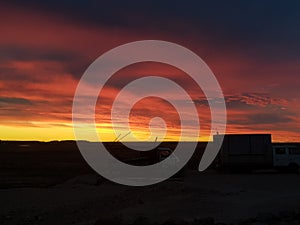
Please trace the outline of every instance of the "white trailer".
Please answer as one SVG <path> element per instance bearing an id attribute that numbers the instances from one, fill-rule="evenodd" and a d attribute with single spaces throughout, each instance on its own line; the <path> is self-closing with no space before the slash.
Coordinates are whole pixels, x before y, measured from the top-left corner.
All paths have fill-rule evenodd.
<path id="1" fill-rule="evenodd" d="M 230 134 L 224 136 L 224 140 L 219 153 L 216 159 L 216 166 L 219 168 L 244 169 L 251 170 L 269 168 L 273 168 L 281 170 L 298 171 L 300 164 L 300 149 L 297 145 L 281 144 L 272 144 L 271 139 L 271 134 Z M 220 137 L 219 135 L 214 135 L 214 141 L 218 141 Z"/>
<path id="2" fill-rule="evenodd" d="M 295 145 L 285 144 L 276 144 L 278 145 L 273 145 L 273 165 L 275 168 L 282 169 L 288 168 L 291 171 L 298 171 L 298 169 L 300 165 L 300 149 L 299 147 Z"/>

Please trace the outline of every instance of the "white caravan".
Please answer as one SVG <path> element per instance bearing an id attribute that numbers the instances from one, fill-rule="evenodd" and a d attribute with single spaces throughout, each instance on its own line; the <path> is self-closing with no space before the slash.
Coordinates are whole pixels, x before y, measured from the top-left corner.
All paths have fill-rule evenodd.
<path id="1" fill-rule="evenodd" d="M 280 167 L 284 168 L 288 167 L 290 170 L 294 171 L 298 170 L 298 169 L 300 165 L 300 150 L 297 146 L 289 145 L 277 145 L 273 146 L 273 166 L 276 167 L 280 168 Z"/>

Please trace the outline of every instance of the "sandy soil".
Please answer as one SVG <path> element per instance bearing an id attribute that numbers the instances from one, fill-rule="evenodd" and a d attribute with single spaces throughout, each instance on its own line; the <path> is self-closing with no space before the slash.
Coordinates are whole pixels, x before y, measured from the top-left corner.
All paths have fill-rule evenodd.
<path id="1" fill-rule="evenodd" d="M 217 221 L 228 222 L 236 222 L 256 216 L 261 213 L 271 213 L 275 214 L 284 211 L 294 210 L 300 207 L 300 175 L 294 174 L 219 174 L 212 171 L 203 174 L 190 170 L 184 180 L 170 180 L 153 186 L 138 188 L 113 184 L 93 175 L 86 175 L 75 178 L 58 185 L 46 188 L 24 188 L 4 189 L 0 190 L 0 224 L 43 224 L 48 225 L 65 224 L 95 224 L 96 220 L 102 217 L 120 216 L 125 220 L 131 221 L 140 216 L 148 217 L 152 221 L 163 221 L 170 218 L 191 220 L 195 218 L 213 217 Z"/>

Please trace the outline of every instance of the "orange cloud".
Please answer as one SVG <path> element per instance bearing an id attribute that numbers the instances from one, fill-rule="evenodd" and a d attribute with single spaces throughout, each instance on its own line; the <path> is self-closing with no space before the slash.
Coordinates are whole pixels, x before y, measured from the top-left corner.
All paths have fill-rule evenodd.
<path id="1" fill-rule="evenodd" d="M 0 9 L 1 18 L 0 23 L 1 32 L 0 41 L 0 51 L 5 54 L 0 55 L 0 100 L 1 138 L 16 139 L 30 139 L 30 132 L 33 139 L 49 140 L 53 138 L 58 139 L 72 138 L 71 120 L 72 102 L 78 81 L 81 75 L 92 61 L 107 50 L 127 42 L 145 39 L 163 39 L 178 43 L 188 47 L 204 59 L 216 75 L 224 92 L 228 110 L 228 120 L 227 133 L 273 132 L 275 141 L 292 140 L 299 140 L 300 136 L 298 132 L 300 124 L 299 117 L 300 104 L 298 83 L 300 67 L 298 61 L 288 61 L 273 63 L 268 60 L 262 60 L 246 54 L 243 48 L 239 46 L 228 49 L 226 47 L 214 46 L 209 39 L 205 39 L 195 33 L 188 36 L 181 36 L 175 33 L 160 30 L 155 32 L 155 28 L 140 30 L 117 28 L 103 25 L 99 27 L 94 25 L 88 26 L 54 14 L 6 6 Z M 111 106 L 120 89 L 129 82 L 141 76 L 155 75 L 164 77 L 179 83 L 190 95 L 197 107 L 202 130 L 201 137 L 207 137 L 210 126 L 210 111 L 201 89 L 182 71 L 173 67 L 158 63 L 141 63 L 124 68 L 114 75 L 108 82 L 100 94 L 100 98 L 96 110 L 97 127 L 108 133 L 107 140 L 113 140 L 115 137 L 111 130 L 110 123 Z M 156 99 L 143 99 L 132 110 L 130 126 L 147 136 L 149 121 L 151 117 L 159 115 L 165 119 L 169 129 L 167 135 L 174 141 L 179 134 L 180 125 L 176 111 L 166 102 Z M 179 100 L 185 100 L 176 93 L 170 93 Z M 189 25 L 182 23 L 176 23 L 178 28 Z M 198 128 L 191 126 L 190 132 Z M 45 135 L 38 135 L 40 129 Z M 60 135 L 54 135 L 58 129 Z M 120 121 L 120 128 L 124 122 Z"/>

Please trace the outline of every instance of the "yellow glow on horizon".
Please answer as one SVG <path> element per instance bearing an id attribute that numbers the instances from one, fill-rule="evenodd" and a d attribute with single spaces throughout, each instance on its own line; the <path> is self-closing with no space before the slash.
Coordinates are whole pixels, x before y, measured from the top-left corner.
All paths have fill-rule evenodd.
<path id="1" fill-rule="evenodd" d="M 0 140 L 32 141 L 36 141 L 69 140 L 75 140 L 72 124 L 68 123 L 62 123 L 55 125 L 49 125 L 55 123 L 47 122 L 31 122 L 32 126 L 8 125 L 0 125 Z M 155 137 L 159 137 L 157 141 L 178 141 L 180 137 L 172 135 L 172 132 L 168 133 L 164 138 L 164 132 L 158 133 L 160 132 L 155 133 L 150 140 L 148 140 L 150 134 L 148 130 L 140 128 L 137 128 L 132 130 L 137 137 L 141 141 L 147 140 L 149 141 L 155 141 Z M 107 142 L 114 141 L 117 137 L 121 138 L 126 135 L 126 131 L 123 129 L 119 129 L 114 132 L 107 124 L 96 124 L 97 129 L 96 129 L 98 133 L 101 133 L 102 140 Z M 199 137 L 199 141 L 205 141 L 209 140 L 209 136 L 204 136 L 200 138 Z M 128 138 L 124 137 L 121 141 L 133 141 Z M 186 141 L 190 141 L 188 137 L 184 137 L 183 140 Z M 98 140 L 87 140 L 90 141 L 100 141 Z"/>
<path id="2" fill-rule="evenodd" d="M 73 128 L 71 127 L 58 126 L 54 127 L 46 126 L 35 126 L 37 127 L 31 126 L 11 126 L 5 125 L 7 126 L 0 125 L 0 135 L 1 133 L 0 139 L 3 140 L 11 140 L 22 141 L 20 140 L 29 141 L 42 141 L 63 140 L 74 140 Z"/>
<path id="3" fill-rule="evenodd" d="M 60 141 L 65 140 L 76 140 L 73 132 L 73 128 L 71 123 L 60 123 L 56 125 L 52 125 L 55 123 L 49 122 L 31 122 L 32 126 L 16 125 L 0 125 L 0 140 L 30 141 L 52 141 L 56 140 Z M 107 126 L 109 124 L 97 124 L 97 132 L 101 134 L 102 140 L 105 142 L 109 142 L 114 141 L 119 134 L 122 141 L 133 141 L 128 138 L 121 138 L 125 136 L 127 131 L 122 129 L 116 130 L 116 135 L 113 130 Z M 273 142 L 286 142 L 288 141 L 293 142 L 298 139 L 288 132 L 283 134 L 279 132 L 273 132 Z M 164 139 L 163 136 L 157 135 L 158 139 L 157 142 L 166 141 L 178 141 L 180 137 L 172 135 L 171 131 Z M 142 130 L 141 128 L 137 128 L 132 130 L 134 132 L 138 132 L 139 136 L 137 137 L 145 140 L 149 138 L 149 130 Z M 209 138 L 209 134 L 203 134 L 198 141 L 213 141 Z M 182 140 L 187 141 L 191 141 L 187 136 Z M 290 139 L 286 139 L 285 136 L 290 136 Z M 149 141 L 155 141 L 155 135 L 153 140 L 150 139 Z M 87 140 L 90 141 L 100 141 L 98 140 Z M 228 132 L 231 133 L 240 133 L 236 131 L 237 132 Z M 250 133 L 245 131 L 242 133 Z"/>

